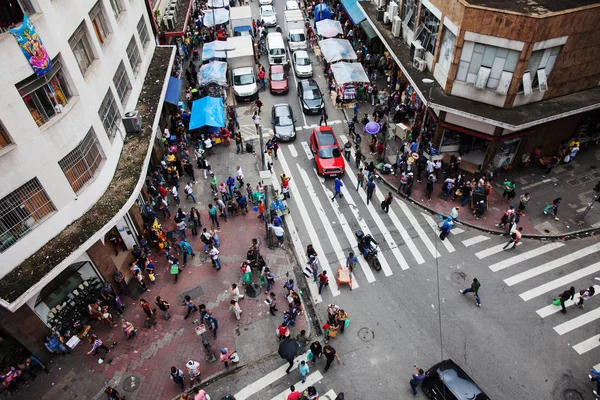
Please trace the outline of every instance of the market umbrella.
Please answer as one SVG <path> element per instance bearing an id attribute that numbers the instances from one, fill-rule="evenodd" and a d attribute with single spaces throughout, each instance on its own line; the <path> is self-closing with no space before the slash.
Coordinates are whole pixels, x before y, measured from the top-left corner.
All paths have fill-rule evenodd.
<path id="1" fill-rule="evenodd" d="M 340 21 L 334 21 L 330 19 L 324 19 L 316 22 L 316 28 L 318 33 L 322 36 L 327 38 L 331 38 L 343 33 L 342 27 Z"/>
<path id="2" fill-rule="evenodd" d="M 371 135 L 375 135 L 379 132 L 381 128 L 379 124 L 380 123 L 374 122 L 373 121 L 366 124 L 365 129 L 366 132 Z"/>
<path id="3" fill-rule="evenodd" d="M 297 355 L 299 347 L 297 341 L 290 339 L 283 339 L 280 343 L 278 352 L 282 359 L 289 360 L 287 361 L 292 361 Z"/>
<path id="4" fill-rule="evenodd" d="M 204 14 L 203 24 L 207 27 L 211 27 L 216 25 L 223 24 L 229 21 L 229 10 L 222 8 L 215 8 L 210 10 L 204 10 Z"/>

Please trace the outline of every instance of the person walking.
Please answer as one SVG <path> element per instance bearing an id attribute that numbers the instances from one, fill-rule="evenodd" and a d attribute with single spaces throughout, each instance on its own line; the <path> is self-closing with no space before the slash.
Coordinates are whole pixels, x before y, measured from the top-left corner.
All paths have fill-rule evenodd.
<path id="1" fill-rule="evenodd" d="M 574 298 L 575 293 L 575 289 L 572 285 L 570 288 L 559 295 L 558 299 L 560 300 L 561 312 L 564 314 L 568 313 L 565 306 L 565 302 L 570 299 L 571 300 L 575 299 Z"/>
<path id="2" fill-rule="evenodd" d="M 431 196 L 433 192 L 434 188 L 434 184 L 437 179 L 433 173 L 430 173 L 427 179 L 426 186 L 425 194 L 429 202 L 430 200 L 431 202 Z"/>
<path id="3" fill-rule="evenodd" d="M 272 230 L 275 236 L 277 237 L 278 241 L 278 246 L 282 248 L 284 248 L 284 238 L 285 232 L 282 226 L 277 226 L 273 225 L 272 228 Z"/>
<path id="4" fill-rule="evenodd" d="M 212 244 L 210 249 L 209 251 L 209 255 L 212 261 L 213 267 L 215 267 L 218 272 L 221 268 L 221 264 L 219 256 L 220 252 L 217 248 L 215 244 Z"/>
<path id="5" fill-rule="evenodd" d="M 187 312 L 184 318 L 185 319 L 187 319 L 192 311 L 197 312 L 198 310 L 198 306 L 192 301 L 190 296 L 186 295 L 183 300 L 182 305 L 187 307 Z"/>
<path id="6" fill-rule="evenodd" d="M 160 310 L 164 312 L 164 316 L 165 320 L 169 320 L 170 318 L 169 312 L 170 306 L 170 304 L 166 301 L 161 298 L 161 296 L 157 296 L 156 299 L 155 303 Z"/>
<path id="7" fill-rule="evenodd" d="M 500 221 L 499 224 L 495 224 L 496 227 L 499 227 L 504 228 L 508 222 L 509 223 L 514 217 L 515 212 L 514 209 L 514 205 L 511 204 L 508 210 L 504 212 L 503 216 L 502 216 Z"/>
<path id="8" fill-rule="evenodd" d="M 245 296 L 242 294 L 240 294 L 240 290 L 236 283 L 233 283 L 231 286 L 231 291 L 232 299 L 236 301 L 236 303 L 239 299 L 243 299 Z"/>
<path id="9" fill-rule="evenodd" d="M 340 199 L 341 198 L 343 197 L 343 193 L 342 195 L 341 190 L 344 185 L 340 178 L 338 177 L 336 177 L 333 183 L 334 194 L 331 200 L 333 202 L 335 198 L 339 195 Z"/>
<path id="10" fill-rule="evenodd" d="M 419 384 L 421 384 L 425 376 L 425 373 L 423 369 L 417 367 L 416 363 L 414 366 L 416 373 L 413 373 L 410 382 L 409 381 L 412 391 L 414 397 L 418 396 L 417 388 Z"/>
<path id="11" fill-rule="evenodd" d="M 201 382 L 201 378 L 200 363 L 192 360 L 189 360 L 186 365 L 186 367 L 190 381 L 190 387 L 193 386 L 194 382 L 199 383 Z"/>
<path id="12" fill-rule="evenodd" d="M 239 187 L 241 190 L 244 186 L 244 175 L 241 166 L 237 165 L 239 166 L 236 166 L 236 178 L 238 182 L 239 186 Z"/>
<path id="13" fill-rule="evenodd" d="M 306 381 L 307 374 L 311 371 L 310 370 L 308 365 L 303 359 L 300 363 L 299 368 L 299 372 L 301 376 L 302 381 L 303 385 Z"/>
<path id="14" fill-rule="evenodd" d="M 311 361 L 313 365 L 316 364 L 316 360 L 321 356 L 322 352 L 322 347 L 320 342 L 319 341 L 315 341 L 313 342 L 312 342 L 309 348 L 313 356 Z"/>
<path id="15" fill-rule="evenodd" d="M 355 255 L 354 252 L 350 251 L 348 256 L 346 260 L 346 269 L 347 267 L 350 271 L 351 276 L 352 275 L 355 268 L 358 263 L 358 259 Z"/>
<path id="16" fill-rule="evenodd" d="M 367 206 L 372 198 L 372 197 L 376 190 L 376 185 L 374 182 L 374 180 L 372 176 L 369 180 L 369 181 L 366 186 L 366 200 Z"/>
<path id="17" fill-rule="evenodd" d="M 274 292 L 270 292 L 269 297 L 265 301 L 269 306 L 269 310 L 271 315 L 275 316 L 275 312 L 279 310 L 276 307 L 277 302 L 276 299 L 276 295 Z"/>
<path id="18" fill-rule="evenodd" d="M 522 213 L 520 214 L 525 215 L 524 212 L 531 199 L 530 193 L 526 192 L 526 193 L 521 195 L 519 201 L 520 199 L 518 210 Z"/>
<path id="19" fill-rule="evenodd" d="M 256 111 L 253 115 L 252 118 L 252 120 L 255 126 L 257 134 L 259 131 L 261 122 L 261 118 Z"/>
<path id="20" fill-rule="evenodd" d="M 210 204 L 208 204 L 209 211 L 209 215 L 211 222 L 211 229 L 215 229 L 215 225 L 217 230 L 220 229 L 219 220 L 218 222 L 217 214 L 217 210 L 213 205 L 211 202 Z"/>
<path id="21" fill-rule="evenodd" d="M 577 307 L 582 308 L 584 307 L 584 301 L 588 299 L 594 295 L 595 294 L 595 290 L 594 286 L 590 286 L 589 288 L 583 289 L 580 291 L 580 295 L 578 297 L 578 301 L 576 305 Z"/>
<path id="22" fill-rule="evenodd" d="M 478 292 L 480 288 L 481 285 L 477 278 L 474 278 L 472 283 L 470 287 L 466 289 L 462 290 L 460 290 L 460 293 L 464 295 L 467 293 L 473 293 L 474 296 L 476 300 L 478 308 L 479 307 L 481 307 L 481 303 L 480 298 Z"/>
<path id="23" fill-rule="evenodd" d="M 516 196 L 515 189 L 516 189 L 516 185 L 515 183 L 510 181 L 511 180 L 506 180 L 503 184 L 503 189 L 504 189 L 501 201 L 502 202 L 506 201 L 509 202 Z"/>
<path id="24" fill-rule="evenodd" d="M 111 350 L 103 344 L 102 340 L 98 338 L 98 336 L 94 334 L 92 334 L 88 339 L 89 342 L 92 343 L 92 349 L 86 354 L 90 355 L 95 356 L 98 354 L 98 350 L 101 349 L 105 351 L 105 354 L 109 353 Z"/>
<path id="25" fill-rule="evenodd" d="M 324 369 L 323 372 L 326 373 L 329 369 L 334 359 L 335 359 L 339 362 L 341 361 L 336 351 L 332 346 L 328 345 L 325 345 L 323 353 L 326 359 L 326 364 Z"/>
<path id="26" fill-rule="evenodd" d="M 261 109 L 263 105 L 263 102 L 257 97 L 256 101 L 255 99 L 255 104 L 257 108 L 257 113 L 259 114 L 261 113 Z"/>
<path id="27" fill-rule="evenodd" d="M 388 194 L 384 199 L 381 204 L 382 210 L 387 213 L 389 212 L 389 208 L 393 199 L 393 197 L 392 192 L 388 192 Z"/>
<path id="28" fill-rule="evenodd" d="M 513 245 L 511 249 L 515 249 L 517 245 L 521 240 L 522 236 L 523 227 L 520 227 L 512 233 L 510 237 L 512 237 L 511 238 L 503 248 L 503 250 L 507 249 L 512 243 Z"/>
<path id="29" fill-rule="evenodd" d="M 188 200 L 190 197 L 193 203 L 197 203 L 193 191 L 191 184 L 191 182 L 189 182 L 185 185 L 184 190 L 186 197 Z"/>
<path id="30" fill-rule="evenodd" d="M 597 384 L 596 390 L 593 390 L 593 394 L 598 398 L 600 397 L 600 381 L 599 376 L 600 378 L 600 372 L 593 368 L 589 370 L 591 371 L 589 372 L 592 374 L 588 375 L 590 381 L 592 382 L 596 382 Z M 595 376 L 590 375 L 594 374 Z"/>
<path id="31" fill-rule="evenodd" d="M 344 148 L 344 155 L 347 161 L 349 162 L 350 160 L 352 145 L 349 140 L 345 143 Z"/>
<path id="32" fill-rule="evenodd" d="M 319 295 L 321 294 L 323 287 L 329 284 L 329 279 L 327 276 L 327 272 L 328 271 L 324 270 L 318 275 L 319 283 Z"/>
<path id="33" fill-rule="evenodd" d="M 216 340 L 217 338 L 217 332 L 219 327 L 218 324 L 218 320 L 208 312 L 206 312 L 203 319 L 205 322 L 205 324 L 209 330 L 212 330 L 213 334 L 213 339 Z"/>
<path id="34" fill-rule="evenodd" d="M 292 392 L 287 396 L 286 400 L 298 400 L 302 399 L 302 393 L 296 390 L 295 386 L 293 384 L 290 388 L 290 392 Z"/>
<path id="35" fill-rule="evenodd" d="M 360 168 L 356 176 L 357 178 L 357 184 L 356 189 L 358 192 L 359 188 L 360 188 L 364 186 L 365 175 L 363 171 L 363 168 Z"/>
<path id="36" fill-rule="evenodd" d="M 140 305 L 142 309 L 146 315 L 146 319 L 144 322 L 144 327 L 149 328 L 156 325 L 155 315 L 156 313 L 156 309 L 152 309 L 149 303 L 144 299 L 140 299 Z"/>
<path id="37" fill-rule="evenodd" d="M 239 321 L 241 317 L 242 310 L 239 305 L 239 303 L 234 300 L 231 300 L 230 303 L 230 310 L 234 312 L 236 319 Z"/>
<path id="38" fill-rule="evenodd" d="M 327 123 L 328 115 L 325 109 L 325 107 L 324 106 L 321 110 L 320 115 L 320 119 L 319 126 L 320 126 L 324 123 L 326 127 L 327 125 Z"/>
<path id="39" fill-rule="evenodd" d="M 107 400 L 125 400 L 125 396 L 123 396 L 115 389 L 110 386 L 106 387 L 106 388 L 104 392 L 107 396 Z"/>
<path id="40" fill-rule="evenodd" d="M 554 199 L 551 203 L 546 206 L 543 211 L 546 215 L 550 212 L 552 212 L 554 216 L 554 219 L 558 221 L 560 219 L 557 217 L 558 207 L 562 200 L 563 199 L 559 197 L 559 198 Z"/>
<path id="41" fill-rule="evenodd" d="M 182 370 L 177 368 L 173 365 L 171 368 L 170 374 L 170 378 L 173 383 L 173 384 L 177 384 L 181 386 L 181 391 L 185 391 L 185 387 L 184 382 L 185 376 Z"/>

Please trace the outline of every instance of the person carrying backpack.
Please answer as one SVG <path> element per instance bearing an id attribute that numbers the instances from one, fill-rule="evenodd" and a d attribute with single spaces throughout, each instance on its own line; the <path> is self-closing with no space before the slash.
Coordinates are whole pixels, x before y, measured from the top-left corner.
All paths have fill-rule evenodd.
<path id="1" fill-rule="evenodd" d="M 579 301 L 576 305 L 577 307 L 582 308 L 584 307 L 584 301 L 588 299 L 594 295 L 595 294 L 595 290 L 594 286 L 590 286 L 590 287 L 586 289 L 582 289 L 580 292 L 580 296 L 578 297 Z"/>

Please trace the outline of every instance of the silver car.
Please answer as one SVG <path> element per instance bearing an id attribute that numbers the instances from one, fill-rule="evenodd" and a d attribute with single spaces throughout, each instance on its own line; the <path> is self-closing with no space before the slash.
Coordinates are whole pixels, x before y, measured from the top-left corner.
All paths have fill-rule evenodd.
<path id="1" fill-rule="evenodd" d="M 303 50 L 298 50 L 293 53 L 292 58 L 294 71 L 297 77 L 313 77 L 313 70 L 311 61 L 307 51 Z"/>
<path id="2" fill-rule="evenodd" d="M 292 110 L 289 104 L 275 104 L 272 108 L 272 122 L 274 129 L 274 134 L 280 141 L 288 141 L 295 140 L 296 136 L 295 125 L 296 120 L 294 118 Z"/>

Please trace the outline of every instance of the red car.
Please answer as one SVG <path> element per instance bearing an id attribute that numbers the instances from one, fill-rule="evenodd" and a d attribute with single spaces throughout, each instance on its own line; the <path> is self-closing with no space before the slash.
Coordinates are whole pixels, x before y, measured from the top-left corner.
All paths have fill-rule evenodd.
<path id="1" fill-rule="evenodd" d="M 341 150 L 336 137 L 331 127 L 327 126 L 320 126 L 313 129 L 310 139 L 310 146 L 314 156 L 317 168 L 317 172 L 321 175 L 328 176 L 341 176 L 345 171 L 345 165 Z"/>
<path id="2" fill-rule="evenodd" d="M 288 76 L 283 65 L 272 65 L 270 68 L 270 80 L 269 84 L 271 93 L 283 94 L 288 93 L 289 88 L 288 85 Z"/>

